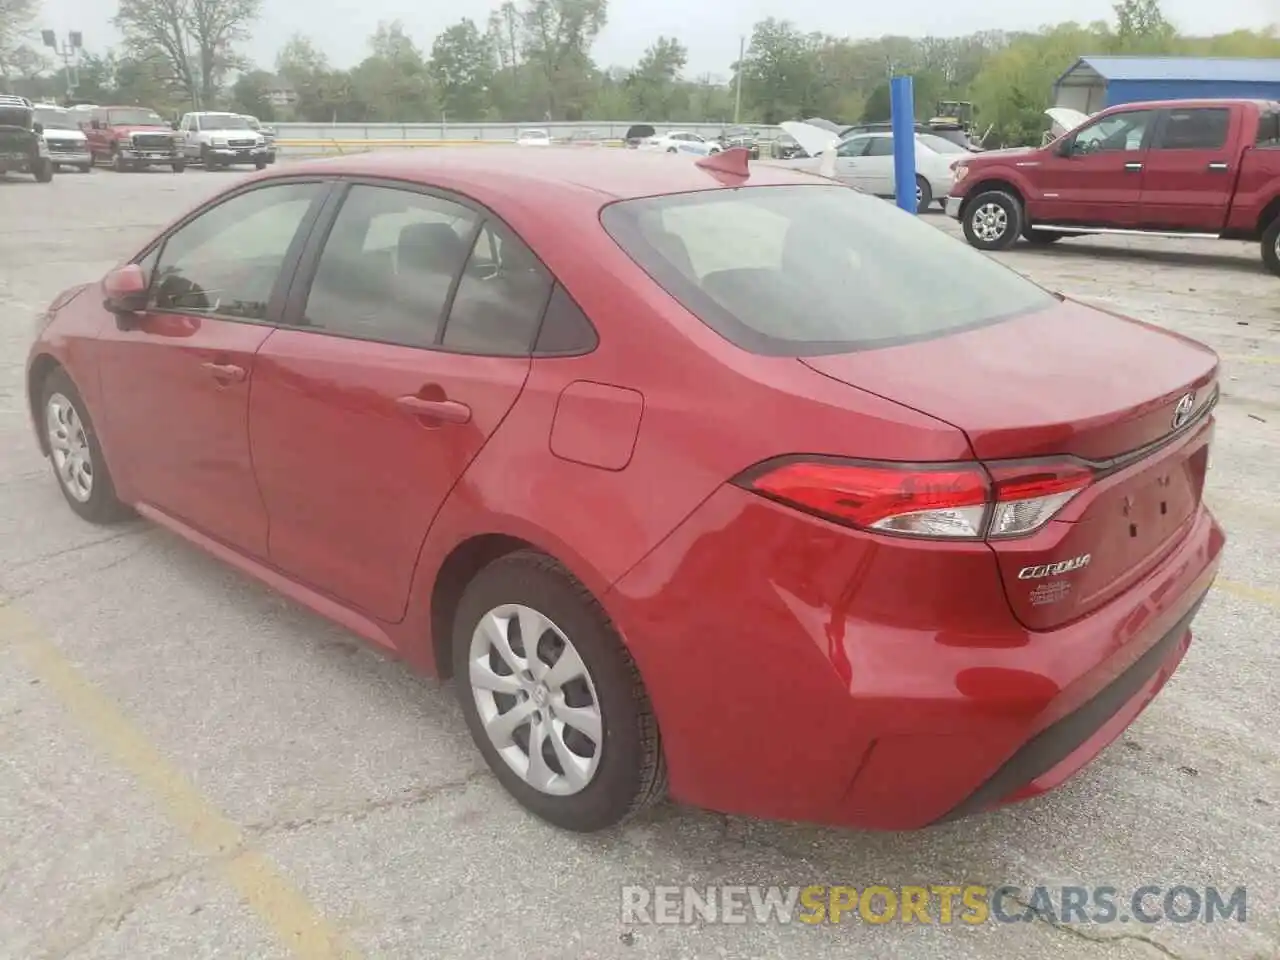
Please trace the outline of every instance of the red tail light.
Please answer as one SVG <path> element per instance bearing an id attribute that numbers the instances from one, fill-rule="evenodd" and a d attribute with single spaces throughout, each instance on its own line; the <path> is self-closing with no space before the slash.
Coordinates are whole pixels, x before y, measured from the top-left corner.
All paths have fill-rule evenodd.
<path id="1" fill-rule="evenodd" d="M 1094 473 L 1087 465 L 1073 460 L 980 463 L 912 464 L 790 457 L 770 461 L 744 473 L 734 482 L 768 498 L 837 523 L 872 531 L 925 538 L 974 539 L 1022 536 L 1038 530 L 1094 479 Z"/>

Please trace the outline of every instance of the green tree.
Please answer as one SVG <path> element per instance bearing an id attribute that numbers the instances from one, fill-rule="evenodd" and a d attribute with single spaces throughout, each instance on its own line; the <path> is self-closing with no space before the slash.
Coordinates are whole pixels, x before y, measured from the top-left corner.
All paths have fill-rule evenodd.
<path id="1" fill-rule="evenodd" d="M 523 6 L 519 8 L 523 61 L 534 68 L 525 75 L 531 80 L 537 76 L 537 92 L 545 107 L 545 114 L 552 119 L 581 119 L 599 83 L 599 73 L 590 55 L 591 48 L 607 21 L 607 0 L 524 0 Z"/>
<path id="2" fill-rule="evenodd" d="M 236 112 L 253 116 L 264 122 L 274 122 L 276 119 L 274 106 L 267 95 L 274 79 L 270 73 L 260 70 L 251 70 L 240 75 L 232 87 L 230 102 L 230 108 Z"/>
<path id="3" fill-rule="evenodd" d="M 180 85 L 190 103 L 211 108 L 228 72 L 243 66 L 244 61 L 235 48 L 248 37 L 248 27 L 259 16 L 261 0 L 121 0 L 113 22 L 124 36 L 127 49 L 135 56 L 163 58 L 176 83 Z"/>
<path id="4" fill-rule="evenodd" d="M 687 62 L 687 50 L 677 39 L 659 36 L 649 47 L 634 69 L 628 73 L 623 83 L 631 112 L 642 118 L 668 118 L 684 111 L 688 103 L 688 91 L 680 82 L 680 75 Z"/>
<path id="5" fill-rule="evenodd" d="M 442 107 L 449 116 L 461 120 L 477 120 L 484 115 L 488 106 L 488 97 L 496 72 L 496 56 L 491 37 L 480 31 L 474 21 L 465 18 L 442 32 L 433 43 L 428 64 L 428 71 L 438 93 Z"/>
<path id="6" fill-rule="evenodd" d="M 439 116 L 439 106 L 432 96 L 431 85 L 426 62 L 420 50 L 406 32 L 402 22 L 380 23 L 369 43 L 372 53 L 350 73 L 350 90 L 355 100 L 364 106 L 366 120 L 393 122 Z"/>

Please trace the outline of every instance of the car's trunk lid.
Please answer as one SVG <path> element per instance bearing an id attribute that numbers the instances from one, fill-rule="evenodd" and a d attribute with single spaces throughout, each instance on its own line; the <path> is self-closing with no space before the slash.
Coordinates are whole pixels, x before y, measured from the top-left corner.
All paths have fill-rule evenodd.
<path id="1" fill-rule="evenodd" d="M 975 456 L 984 462 L 1071 457 L 1094 463 L 1100 479 L 1073 499 L 1046 527 L 1028 537 L 991 541 L 1014 612 L 1029 629 L 1047 629 L 1086 614 L 1131 585 L 1160 560 L 1187 529 L 1201 499 L 1207 462 L 1207 413 L 1217 396 L 1217 355 L 1200 343 L 1066 300 L 1051 309 L 928 341 L 853 353 L 806 358 L 802 362 L 818 372 L 948 422 L 966 432 Z"/>

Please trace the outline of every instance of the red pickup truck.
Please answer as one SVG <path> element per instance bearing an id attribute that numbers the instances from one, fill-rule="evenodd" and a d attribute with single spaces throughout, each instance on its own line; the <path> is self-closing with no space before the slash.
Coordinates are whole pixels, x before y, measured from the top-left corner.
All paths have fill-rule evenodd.
<path id="1" fill-rule="evenodd" d="M 995 150 L 960 159 L 953 166 L 955 181 L 946 202 L 947 213 L 961 222 L 969 244 L 983 250 L 1007 249 L 1021 237 L 1034 244 L 1052 243 L 1065 236 L 1093 234 L 1135 234 L 1259 241 L 1264 265 L 1280 276 L 1280 102 L 1249 100 L 1189 100 L 1123 104 L 1104 110 L 1044 147 Z"/>

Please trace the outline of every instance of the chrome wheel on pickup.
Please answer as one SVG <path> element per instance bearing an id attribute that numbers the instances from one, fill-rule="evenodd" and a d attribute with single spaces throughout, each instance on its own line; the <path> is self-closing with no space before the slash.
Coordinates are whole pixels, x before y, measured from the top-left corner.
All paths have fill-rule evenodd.
<path id="1" fill-rule="evenodd" d="M 1022 233 L 1023 215 L 1020 201 L 1012 195 L 1003 191 L 996 190 L 984 192 L 973 198 L 967 205 L 962 215 L 964 233 L 970 245 L 981 250 L 1004 250 L 1013 245 Z"/>
<path id="2" fill-rule="evenodd" d="M 1280 217 L 1276 217 L 1263 232 L 1261 239 L 1261 257 L 1264 264 L 1271 273 L 1280 276 Z"/>

